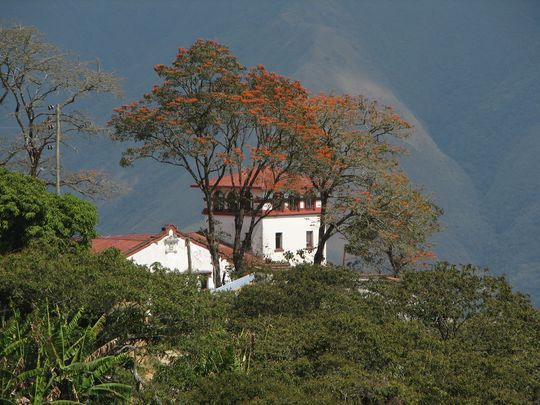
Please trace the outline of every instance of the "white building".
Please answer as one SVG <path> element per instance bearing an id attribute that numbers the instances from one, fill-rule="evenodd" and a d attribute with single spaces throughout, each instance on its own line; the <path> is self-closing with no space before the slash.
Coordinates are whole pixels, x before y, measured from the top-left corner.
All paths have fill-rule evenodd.
<path id="1" fill-rule="evenodd" d="M 304 262 L 313 262 L 320 222 L 321 204 L 311 191 L 310 183 L 303 177 L 288 178 L 285 184 L 274 184 L 267 172 L 263 172 L 252 186 L 252 195 L 244 202 L 245 214 L 243 236 L 247 231 L 251 218 L 255 217 L 258 221 L 251 238 L 251 250 L 245 257 L 249 262 L 261 264 L 261 258 L 277 262 L 288 262 L 293 265 Z M 104 236 L 92 240 L 92 250 L 97 253 L 109 248 L 116 248 L 135 263 L 151 267 L 157 263 L 171 271 L 186 272 L 190 271 L 203 277 L 207 287 L 213 289 L 215 285 L 212 275 L 212 262 L 205 237 L 198 233 L 182 233 L 173 225 L 166 225 L 159 234 L 139 234 Z M 218 224 L 218 237 L 222 242 L 219 246 L 221 272 L 223 276 L 222 285 L 230 281 L 229 273 L 232 267 L 234 220 L 238 198 L 234 196 L 238 188 L 234 185 L 240 183 L 229 176 L 221 179 L 214 195 L 214 214 Z M 272 202 L 265 203 L 259 212 L 254 212 L 264 193 L 277 188 L 284 191 L 274 192 Z M 326 257 L 326 248 L 323 253 Z"/>
<path id="2" fill-rule="evenodd" d="M 214 281 L 212 277 L 212 260 L 204 236 L 197 233 L 184 234 L 173 225 L 166 225 L 159 234 L 138 234 L 105 236 L 97 238 L 92 241 L 92 250 L 97 253 L 109 248 L 115 248 L 119 250 L 128 258 L 138 264 L 150 267 L 157 263 L 163 267 L 173 271 L 184 272 L 190 271 L 207 279 L 206 286 L 214 289 Z M 229 273 L 232 263 L 232 248 L 220 243 L 220 266 L 224 283 L 230 280 Z"/>
<path id="3" fill-rule="evenodd" d="M 251 240 L 251 254 L 278 262 L 288 261 L 292 265 L 304 262 L 312 263 L 317 246 L 318 234 L 321 211 L 321 202 L 314 197 L 308 180 L 301 177 L 290 178 L 279 187 L 283 192 L 274 193 L 273 203 L 266 203 L 261 211 L 253 214 L 253 210 L 265 192 L 276 188 L 268 172 L 263 172 L 252 186 L 252 195 L 249 201 L 245 201 L 246 214 L 243 227 L 242 234 L 246 233 L 252 216 L 262 217 L 254 230 Z M 225 176 L 220 180 L 214 196 L 214 215 L 220 231 L 219 239 L 232 243 L 234 232 L 234 220 L 238 198 L 234 196 L 238 189 L 239 179 L 233 179 L 229 176 Z M 286 256 L 290 258 L 292 254 L 294 258 L 287 260 Z M 326 247 L 323 255 L 326 257 Z"/>

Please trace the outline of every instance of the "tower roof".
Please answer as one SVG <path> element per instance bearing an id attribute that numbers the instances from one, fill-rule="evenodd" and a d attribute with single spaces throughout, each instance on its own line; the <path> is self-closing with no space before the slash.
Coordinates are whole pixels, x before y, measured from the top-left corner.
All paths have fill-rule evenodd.
<path id="1" fill-rule="evenodd" d="M 305 193 L 313 188 L 311 181 L 307 176 L 296 174 L 289 174 L 281 175 L 279 181 L 276 181 L 276 174 L 270 169 L 263 169 L 256 178 L 251 188 L 253 190 L 267 190 L 272 189 L 278 191 L 292 191 L 300 193 Z M 222 179 L 214 178 L 210 180 L 210 186 L 218 185 L 219 188 L 230 189 L 239 188 L 249 179 L 250 173 L 247 169 L 241 172 L 237 172 L 232 175 L 226 175 L 221 178 Z M 190 187 L 198 188 L 198 184 L 194 184 Z"/>

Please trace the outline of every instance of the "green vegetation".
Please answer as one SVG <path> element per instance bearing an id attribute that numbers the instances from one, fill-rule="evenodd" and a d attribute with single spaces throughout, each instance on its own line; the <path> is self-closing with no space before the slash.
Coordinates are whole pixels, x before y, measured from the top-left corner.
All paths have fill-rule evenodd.
<path id="1" fill-rule="evenodd" d="M 377 278 L 369 280 L 352 270 L 329 267 L 306 266 L 260 275 L 259 282 L 236 293 L 214 294 L 200 290 L 193 276 L 153 271 L 130 263 L 114 250 L 98 254 L 63 246 L 35 244 L 20 252 L 5 255 L 0 263 L 0 293 L 3 322 L 1 332 L 0 365 L 4 398 L 14 402 L 24 397 L 37 399 L 36 389 L 43 397 L 97 403 L 121 402 L 124 395 L 135 403 L 213 403 L 217 404 L 260 403 L 323 403 L 489 403 L 512 404 L 531 403 L 539 399 L 540 315 L 523 295 L 514 293 L 504 278 L 496 278 L 473 266 L 456 267 L 442 262 L 427 271 L 405 271 L 400 282 Z M 96 369 L 97 353 L 107 367 Z M 18 360 L 24 350 L 24 361 Z"/>
<path id="2" fill-rule="evenodd" d="M 0 168 L 0 253 L 10 252 L 27 246 L 30 241 L 38 239 L 54 239 L 67 241 L 71 238 L 77 238 L 83 246 L 87 246 L 96 234 L 94 229 L 98 219 L 96 208 L 91 204 L 81 200 L 71 195 L 58 195 L 48 192 L 45 185 L 42 181 L 17 173 L 12 173 Z"/>
<path id="3" fill-rule="evenodd" d="M 145 141 L 139 149 L 128 149 L 125 159 L 150 157 L 185 168 L 203 189 L 211 218 L 214 187 L 209 184 L 210 176 L 242 173 L 245 144 L 254 130 L 271 137 L 250 150 L 253 174 L 283 166 L 284 172 L 295 165 L 282 152 L 284 134 L 312 144 L 314 156 L 319 159 L 308 174 L 322 201 L 324 222 L 319 233 L 319 248 L 334 231 L 348 235 L 347 249 L 371 264 L 387 263 L 400 278 L 369 277 L 349 269 L 303 265 L 292 269 L 260 273 L 258 282 L 235 293 L 214 294 L 201 290 L 197 277 L 137 266 L 112 249 L 97 255 L 86 249 L 95 233 L 96 208 L 72 196 L 51 194 L 38 178 L 43 151 L 52 143 L 51 116 L 44 112 L 46 96 L 62 89 L 69 98 L 59 102 L 64 108 L 85 92 L 114 90 L 116 79 L 90 72 L 77 64 L 71 72 L 61 68 L 64 59 L 50 45 L 40 42 L 36 30 L 20 28 L 0 31 L 2 60 L 0 104 L 11 98 L 24 143 L 3 152 L 2 166 L 23 150 L 29 156 L 29 177 L 0 170 L 0 403 L 147 403 L 263 404 L 360 403 L 364 404 L 533 403 L 540 402 L 540 315 L 525 296 L 513 292 L 505 279 L 493 277 L 477 267 L 437 263 L 423 271 L 414 271 L 415 262 L 430 255 L 427 236 L 438 229 L 439 208 L 410 184 L 392 156 L 399 151 L 380 141 L 378 137 L 411 128 L 388 108 L 379 109 L 374 102 L 363 106 L 364 98 L 321 96 L 304 104 L 307 94 L 296 83 L 256 67 L 242 81 L 237 74 L 244 69 L 217 43 L 199 41 L 190 51 L 180 50 L 173 67 L 155 66 L 165 83 L 143 98 L 151 108 L 137 103 L 122 107 L 113 121 L 119 139 Z M 87 121 L 78 115 L 70 117 L 72 129 L 85 130 Z M 235 236 L 235 265 L 246 246 Z M 211 228 L 207 235 L 215 266 L 218 262 Z M 37 65 L 54 68 L 39 70 L 27 56 L 45 56 Z M 52 73 L 58 77 L 52 89 L 42 88 Z M 201 79 L 203 91 L 195 93 L 189 87 Z M 36 95 L 27 103 L 18 97 L 23 93 Z M 83 84 L 62 81 L 75 74 Z M 223 147 L 218 135 L 232 135 Z M 96 180 L 83 175 L 73 184 Z M 21 105 L 29 121 L 20 121 Z M 22 46 L 31 53 L 11 53 Z M 302 165 L 289 173 L 304 173 Z M 252 186 L 256 178 L 250 175 L 246 181 Z M 239 201 L 250 193 L 245 187 Z M 97 82 L 85 86 L 92 76 Z"/>
<path id="4" fill-rule="evenodd" d="M 453 403 L 532 403 L 540 399 L 540 314 L 523 295 L 514 293 L 505 278 L 496 278 L 473 266 L 458 267 L 442 262 L 425 271 L 403 270 L 400 279 L 370 278 L 349 269 L 305 265 L 286 270 L 258 274 L 258 282 L 235 293 L 212 294 L 202 289 L 195 275 L 171 273 L 157 267 L 151 271 L 130 261 L 113 249 L 95 255 L 85 247 L 95 222 L 95 208 L 70 196 L 59 197 L 46 191 L 43 184 L 20 174 L 0 173 L 2 235 L 9 230 L 0 259 L 0 398 L 3 403 L 105 403 L 310 404 L 316 399 L 318 403 L 361 403 L 365 404 L 406 403 L 440 404 Z M 72 202 L 56 212 L 64 199 Z M 81 246 L 72 237 L 78 234 Z"/>
<path id="5" fill-rule="evenodd" d="M 5 403 L 16 403 L 8 399 L 16 393 L 17 404 L 25 399 L 34 403 L 50 402 L 58 404 L 87 402 L 99 398 L 103 400 L 126 399 L 131 391 L 131 386 L 125 384 L 106 382 L 103 377 L 116 367 L 131 361 L 125 354 L 107 355 L 115 341 L 111 341 L 94 351 L 93 347 L 104 322 L 104 317 L 100 317 L 94 324 L 81 328 L 79 324 L 83 311 L 79 310 L 68 320 L 57 307 L 54 313 L 46 305 L 43 310 L 37 309 L 23 323 L 16 312 L 14 318 L 2 325 L 2 333 L 0 337 L 0 356 L 2 369 L 0 375 L 0 402 Z"/>

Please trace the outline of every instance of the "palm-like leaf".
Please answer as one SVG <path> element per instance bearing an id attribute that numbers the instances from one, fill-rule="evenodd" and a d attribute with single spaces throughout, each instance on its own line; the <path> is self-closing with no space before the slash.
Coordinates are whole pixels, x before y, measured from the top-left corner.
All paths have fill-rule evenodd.
<path id="1" fill-rule="evenodd" d="M 109 394 L 122 399 L 126 400 L 128 399 L 127 395 L 131 394 L 132 389 L 129 385 L 117 383 L 106 383 L 102 384 L 98 384 L 89 389 L 89 393 L 93 395 L 102 393 Z"/>
<path id="2" fill-rule="evenodd" d="M 117 338 L 96 349 L 95 342 L 105 323 L 105 317 L 101 317 L 91 326 L 81 329 L 80 322 L 84 312 L 80 309 L 68 320 L 57 307 L 53 313 L 46 304 L 43 311 L 36 310 L 25 323 L 17 316 L 9 323 L 2 323 L 0 331 L 0 396 L 0 403 L 7 403 L 23 396 L 30 399 L 33 404 L 40 404 L 45 401 L 57 404 L 78 404 L 91 399 L 113 397 L 126 400 L 131 391 L 131 386 L 106 381 L 106 376 L 117 367 L 124 365 L 128 359 L 127 354 L 109 355 L 117 344 Z"/>

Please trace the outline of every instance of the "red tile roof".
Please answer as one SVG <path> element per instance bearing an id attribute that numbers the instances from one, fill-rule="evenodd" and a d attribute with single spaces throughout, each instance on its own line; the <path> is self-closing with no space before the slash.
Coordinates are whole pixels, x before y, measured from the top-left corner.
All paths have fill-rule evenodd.
<path id="1" fill-rule="evenodd" d="M 130 255 L 131 251 L 138 246 L 151 240 L 155 240 L 158 234 L 133 234 L 129 235 L 123 235 L 103 236 L 92 240 L 91 250 L 94 252 L 100 252 L 109 248 L 116 248 L 126 255 Z"/>
<path id="2" fill-rule="evenodd" d="M 294 191 L 302 193 L 307 191 L 313 188 L 311 181 L 308 177 L 299 175 L 288 175 L 282 176 L 278 182 L 275 181 L 275 175 L 273 171 L 269 169 L 265 169 L 258 175 L 253 184 L 252 189 L 269 190 L 267 189 L 285 190 Z M 220 188 L 238 188 L 246 179 L 247 174 L 244 170 L 244 176 L 240 176 L 240 173 L 223 176 L 218 182 L 216 178 L 210 180 L 211 187 L 217 183 Z M 190 187 L 196 188 L 199 186 L 195 184 Z"/>

